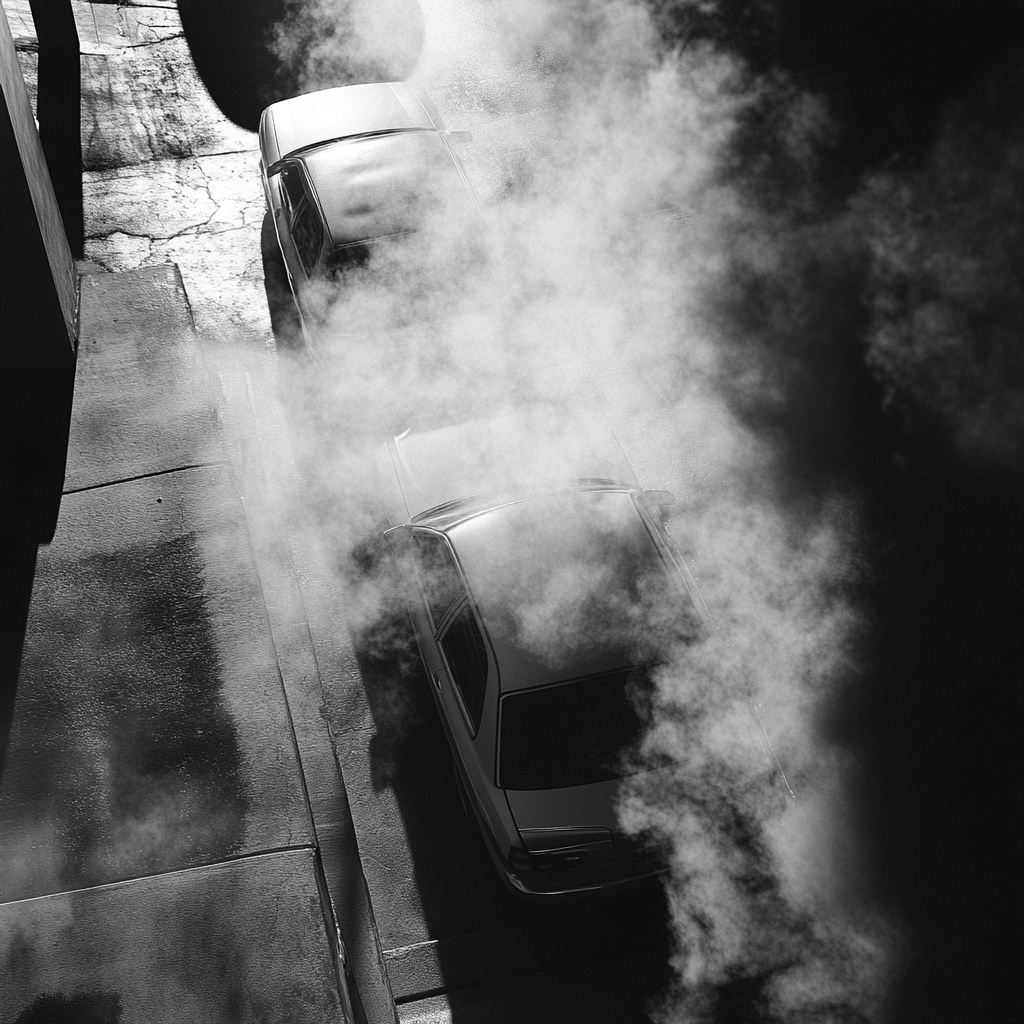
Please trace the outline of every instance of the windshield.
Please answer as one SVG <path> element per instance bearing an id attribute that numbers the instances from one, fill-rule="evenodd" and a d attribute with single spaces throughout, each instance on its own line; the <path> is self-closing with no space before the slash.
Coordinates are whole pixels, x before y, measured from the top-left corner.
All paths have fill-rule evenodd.
<path id="1" fill-rule="evenodd" d="M 502 699 L 500 711 L 499 786 L 508 789 L 552 789 L 589 784 L 614 779 L 640 769 L 631 766 L 648 718 L 652 684 L 647 669 L 631 668 L 540 688 L 506 694 Z"/>

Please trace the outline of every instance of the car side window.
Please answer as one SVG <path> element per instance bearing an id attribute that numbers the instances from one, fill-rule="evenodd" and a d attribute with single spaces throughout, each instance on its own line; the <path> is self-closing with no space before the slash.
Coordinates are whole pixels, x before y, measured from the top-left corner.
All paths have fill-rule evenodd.
<path id="1" fill-rule="evenodd" d="M 443 537 L 425 533 L 414 533 L 413 549 L 417 570 L 423 587 L 435 633 L 456 600 L 463 596 L 464 589 L 451 553 Z"/>
<path id="2" fill-rule="evenodd" d="M 293 212 L 298 208 L 304 196 L 301 174 L 298 167 L 294 164 L 286 164 L 281 172 L 281 183 L 288 207 Z"/>
<path id="3" fill-rule="evenodd" d="M 487 674 L 487 658 L 485 644 L 471 608 L 467 603 L 455 618 L 443 636 L 441 643 L 452 678 L 461 696 L 475 733 L 479 727 L 484 703 Z"/>
<path id="4" fill-rule="evenodd" d="M 322 232 L 318 219 L 308 201 L 306 199 L 300 206 L 294 218 L 292 225 L 292 236 L 307 275 L 311 275 L 319 257 L 322 244 Z"/>

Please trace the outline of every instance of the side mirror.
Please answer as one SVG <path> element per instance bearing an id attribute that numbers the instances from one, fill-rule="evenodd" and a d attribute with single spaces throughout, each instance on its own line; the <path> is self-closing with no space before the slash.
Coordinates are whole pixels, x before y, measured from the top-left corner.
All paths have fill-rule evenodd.
<path id="1" fill-rule="evenodd" d="M 453 130 L 446 133 L 447 138 L 450 144 L 459 145 L 468 144 L 473 141 L 473 137 L 472 132 L 465 130 Z"/>

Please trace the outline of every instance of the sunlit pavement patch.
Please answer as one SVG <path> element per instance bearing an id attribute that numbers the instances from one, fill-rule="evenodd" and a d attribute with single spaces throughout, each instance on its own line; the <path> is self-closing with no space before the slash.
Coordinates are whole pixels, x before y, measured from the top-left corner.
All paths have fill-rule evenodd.
<path id="1" fill-rule="evenodd" d="M 257 171 L 256 136 L 232 124 L 219 112 L 195 71 L 174 3 L 100 5 L 75 1 L 74 7 L 82 54 L 83 194 L 87 266 L 115 272 L 174 263 L 179 267 L 199 329 L 223 340 L 254 339 L 264 345 L 270 336 L 259 249 L 263 202 Z M 24 23 L 31 27 L 26 2 L 14 1 Z M 21 53 L 23 68 L 31 73 L 31 53 Z"/>
<path id="2" fill-rule="evenodd" d="M 122 274 L 85 275 L 80 282 L 80 342 L 65 487 L 69 491 L 167 470 L 224 460 L 223 445 L 185 292 L 176 267 L 163 266 Z"/>
<path id="3" fill-rule="evenodd" d="M 267 312 L 259 239 L 264 204 L 251 152 L 182 159 L 166 159 L 142 165 L 84 174 L 86 258 L 107 271 L 122 271 L 171 263 L 179 266 L 199 331 L 220 341 L 269 337 L 269 317 Z"/>
<path id="4" fill-rule="evenodd" d="M 313 853 L 307 849 L 265 855 L 71 893 L 64 893 L 0 906 L 0 961 L 4 964 L 3 1020 L 72 1019 L 66 1009 L 78 1009 L 74 1019 L 134 1024 L 191 1021 L 262 1020 L 317 1024 L 346 1021 L 335 977 L 335 965 L 320 904 Z"/>

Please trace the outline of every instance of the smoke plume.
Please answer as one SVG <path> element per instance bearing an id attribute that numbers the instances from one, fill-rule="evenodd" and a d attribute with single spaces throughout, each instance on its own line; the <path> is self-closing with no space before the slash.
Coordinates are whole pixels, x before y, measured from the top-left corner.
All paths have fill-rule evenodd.
<path id="1" fill-rule="evenodd" d="M 462 3 L 432 5 L 410 80 L 430 92 L 451 127 L 472 129 L 476 142 L 462 154 L 484 208 L 481 218 L 449 196 L 425 216 L 420 232 L 376 251 L 338 287 L 314 354 L 315 371 L 297 363 L 291 400 L 307 439 L 305 477 L 313 488 L 341 564 L 375 526 L 375 484 L 366 453 L 414 419 L 453 422 L 524 409 L 597 412 L 616 430 L 644 486 L 673 488 L 681 501 L 670 526 L 717 624 L 711 637 L 667 640 L 646 751 L 652 764 L 672 760 L 671 783 L 635 775 L 620 810 L 624 828 L 656 832 L 672 841 L 672 871 L 666 884 L 675 928 L 677 984 L 658 1012 L 665 1021 L 711 1020 L 741 990 L 749 1018 L 783 1021 L 882 1021 L 900 935 L 863 885 L 856 830 L 847 802 L 856 759 L 825 735 L 820 723 L 835 693 L 857 678 L 866 617 L 855 596 L 863 578 L 858 497 L 842 470 L 802 495 L 789 474 L 794 435 L 829 453 L 843 444 L 845 421 L 832 400 L 849 368 L 847 340 L 867 322 L 868 360 L 852 359 L 870 394 L 868 364 L 895 404 L 906 398 L 943 419 L 956 442 L 994 459 L 1013 457 L 1019 405 L 993 383 L 1013 362 L 1009 309 L 1002 334 L 975 340 L 971 361 L 948 339 L 969 332 L 973 310 L 1006 286 L 979 269 L 955 291 L 947 280 L 996 215 L 984 205 L 955 202 L 964 177 L 950 171 L 957 119 L 929 170 L 877 173 L 848 208 L 814 180 L 815 161 L 833 137 L 826 104 L 780 79 L 756 78 L 740 59 L 706 40 L 667 48 L 643 5 L 627 2 L 553 4 L 532 0 L 498 11 Z M 280 28 L 283 59 L 309 58 L 299 77 L 310 89 L 349 80 L 333 66 L 362 68 L 371 27 L 354 29 L 327 4 L 305 4 L 301 21 Z M 346 572 L 353 628 L 362 629 L 393 608 L 398 592 L 386 580 Z M 556 581 L 518 623 L 538 643 L 537 623 L 567 622 L 549 602 L 586 603 L 588 581 Z M 1002 164 L 980 148 L 968 193 L 983 179 L 1004 210 L 1018 208 Z M 920 301 L 906 279 L 912 254 L 927 247 L 933 301 Z M 931 194 L 945 189 L 960 217 L 951 224 L 934 211 Z M 309 24 L 337 26 L 307 46 Z"/>

